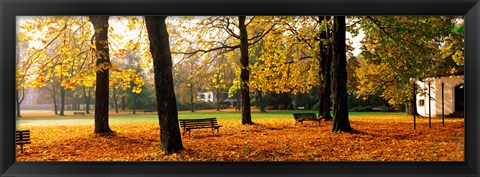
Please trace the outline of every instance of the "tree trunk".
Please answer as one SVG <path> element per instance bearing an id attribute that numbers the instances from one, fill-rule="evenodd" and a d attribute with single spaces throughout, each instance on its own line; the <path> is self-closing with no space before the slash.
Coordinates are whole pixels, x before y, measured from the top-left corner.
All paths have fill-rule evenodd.
<path id="1" fill-rule="evenodd" d="M 345 36 L 346 32 L 345 25 L 345 16 L 335 16 L 334 19 L 334 52 L 333 54 L 334 58 L 332 62 L 333 100 L 333 115 L 334 119 L 332 131 L 335 132 L 342 132 L 340 131 L 350 132 L 351 130 L 348 114 L 347 95 L 347 82 L 346 59 L 346 51 Z"/>
<path id="2" fill-rule="evenodd" d="M 169 38 L 165 22 L 166 16 L 146 16 L 145 18 L 150 44 L 150 51 L 152 55 L 154 68 L 155 87 L 156 93 L 158 115 L 160 127 L 160 138 L 162 150 L 167 153 L 173 153 L 184 149 L 181 138 L 180 130 L 178 122 L 178 115 L 174 90 L 172 71 L 172 59 L 169 44 Z"/>
<path id="3" fill-rule="evenodd" d="M 104 69 L 97 70 L 96 74 L 95 111 L 95 128 L 94 133 L 98 134 L 101 133 L 113 133 L 109 126 L 109 86 L 109 69 L 111 65 L 109 57 L 108 38 L 108 29 L 109 25 L 108 22 L 109 16 L 90 16 L 90 20 L 94 27 L 95 32 L 94 36 L 96 51 L 95 55 L 96 61 L 96 66 Z"/>
<path id="4" fill-rule="evenodd" d="M 61 96 L 60 100 L 61 98 L 60 102 L 61 100 L 60 105 L 60 116 L 66 116 L 64 115 L 65 107 L 65 88 L 61 87 L 60 88 L 60 98 Z"/>
<path id="5" fill-rule="evenodd" d="M 298 110 L 297 99 L 297 94 L 296 93 L 294 94 L 290 94 L 290 97 L 293 110 Z"/>
<path id="6" fill-rule="evenodd" d="M 58 115 L 58 110 L 56 96 L 55 88 L 53 82 L 52 84 L 52 95 L 54 107 L 54 111 L 55 115 Z"/>
<path id="7" fill-rule="evenodd" d="M 240 110 L 241 105 L 239 92 L 237 89 L 235 96 L 236 94 L 236 110 Z"/>
<path id="8" fill-rule="evenodd" d="M 248 40 L 248 36 L 246 27 L 245 22 L 245 16 L 239 16 L 239 17 L 240 43 L 241 57 L 240 61 L 241 65 L 241 89 L 242 105 L 241 110 L 242 108 L 242 124 L 254 124 L 252 121 L 251 117 L 249 88 L 248 84 L 249 80 L 249 63 Z"/>
<path id="9" fill-rule="evenodd" d="M 195 112 L 194 101 L 194 95 L 193 88 L 193 84 L 194 83 L 190 82 L 190 100 L 191 108 L 191 112 Z"/>
<path id="10" fill-rule="evenodd" d="M 85 88 L 83 88 L 84 97 L 86 106 L 85 105 L 86 114 L 90 114 L 90 106 L 91 94 L 89 89 L 88 93 L 88 95 Z"/>
<path id="11" fill-rule="evenodd" d="M 121 105 L 121 110 L 125 110 L 126 108 L 126 99 L 125 95 L 122 96 Z"/>
<path id="12" fill-rule="evenodd" d="M 412 115 L 414 115 L 419 116 L 418 112 L 416 108 L 417 104 L 416 106 L 416 93 L 414 93 L 415 95 L 413 101 L 412 99 L 410 106 L 411 104 L 411 111 L 412 109 L 411 114 Z"/>
<path id="13" fill-rule="evenodd" d="M 320 64 L 320 69 L 318 73 L 320 77 L 320 90 L 318 94 L 319 102 L 319 109 L 318 111 L 320 116 L 326 121 L 332 120 L 334 118 L 330 114 L 330 109 L 331 105 L 330 103 L 331 97 L 330 99 L 331 93 L 331 74 L 330 74 L 332 59 L 331 51 L 332 48 L 330 42 L 325 42 L 321 40 L 328 40 L 330 36 L 331 36 L 327 24 L 326 27 L 326 31 L 321 31 L 320 36 L 319 51 L 320 57 L 318 57 Z M 323 21 L 328 24 L 330 17 L 326 16 L 324 17 L 318 17 Z"/>
<path id="14" fill-rule="evenodd" d="M 266 112 L 265 107 L 265 106 L 262 93 L 261 91 L 257 90 L 257 96 L 256 103 L 261 112 Z"/>
<path id="15" fill-rule="evenodd" d="M 17 105 L 17 117 L 21 117 L 21 113 L 20 108 L 21 104 L 25 98 L 25 97 L 27 93 L 27 89 L 23 87 L 20 88 L 21 92 L 16 91 Z"/>
<path id="16" fill-rule="evenodd" d="M 133 94 L 133 114 L 136 114 L 136 102 L 137 94 Z"/>
<path id="17" fill-rule="evenodd" d="M 118 114 L 118 103 L 117 92 L 116 94 L 117 91 L 115 87 L 113 87 L 113 93 L 114 105 L 116 113 Z"/>
<path id="18" fill-rule="evenodd" d="M 410 101 L 410 103 L 406 102 L 408 103 L 404 103 L 405 107 L 405 113 L 408 115 L 413 115 L 413 106 Z"/>
<path id="19" fill-rule="evenodd" d="M 220 111 L 220 88 L 217 88 L 216 95 L 216 101 L 217 111 Z M 217 86 L 219 81 L 219 79 L 218 77 L 217 80 Z"/>
<path id="20" fill-rule="evenodd" d="M 21 117 L 20 106 L 21 102 L 20 101 L 19 91 L 17 90 L 15 91 L 16 97 L 16 115 L 17 117 Z"/>

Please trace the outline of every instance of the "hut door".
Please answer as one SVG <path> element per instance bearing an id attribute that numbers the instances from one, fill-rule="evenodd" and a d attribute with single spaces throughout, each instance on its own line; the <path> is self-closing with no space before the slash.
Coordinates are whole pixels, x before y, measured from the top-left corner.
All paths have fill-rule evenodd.
<path id="1" fill-rule="evenodd" d="M 455 88 L 455 112 L 464 112 L 464 84 L 461 84 L 457 86 Z"/>

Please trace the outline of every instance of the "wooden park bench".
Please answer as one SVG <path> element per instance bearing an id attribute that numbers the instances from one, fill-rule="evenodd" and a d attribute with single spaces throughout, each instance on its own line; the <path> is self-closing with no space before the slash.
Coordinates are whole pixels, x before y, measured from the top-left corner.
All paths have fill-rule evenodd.
<path id="1" fill-rule="evenodd" d="M 295 124 L 300 123 L 304 124 L 303 123 L 303 121 L 312 121 L 312 123 L 318 122 L 320 125 L 320 118 L 318 118 L 316 117 L 316 113 L 293 113 L 294 118 L 296 122 Z"/>
<path id="2" fill-rule="evenodd" d="M 74 116 L 79 115 L 85 115 L 85 112 L 73 112 Z"/>
<path id="3" fill-rule="evenodd" d="M 144 109 L 144 113 L 151 112 L 153 113 L 153 110 L 151 109 Z"/>
<path id="4" fill-rule="evenodd" d="M 25 144 L 29 144 L 31 143 L 30 138 L 30 130 L 19 130 L 21 131 L 16 131 L 16 145 L 20 145 L 21 149 L 21 153 L 23 153 L 23 145 Z"/>
<path id="5" fill-rule="evenodd" d="M 219 130 L 219 128 L 223 126 L 222 125 L 218 125 L 217 122 L 216 118 L 203 118 L 199 119 L 179 119 L 180 126 L 183 128 L 183 132 L 184 134 L 188 131 L 190 137 L 190 130 L 195 129 L 202 129 L 207 128 L 212 129 L 212 131 L 213 133 L 216 128 L 218 134 Z"/>
<path id="6" fill-rule="evenodd" d="M 380 107 L 372 107 L 372 111 L 374 112 L 378 112 L 382 111 L 382 108 Z"/>

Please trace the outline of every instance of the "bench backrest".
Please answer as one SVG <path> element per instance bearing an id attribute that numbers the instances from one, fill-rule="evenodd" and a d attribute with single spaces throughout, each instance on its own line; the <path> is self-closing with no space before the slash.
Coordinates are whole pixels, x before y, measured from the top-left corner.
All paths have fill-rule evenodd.
<path id="1" fill-rule="evenodd" d="M 298 119 L 311 120 L 317 120 L 316 113 L 293 113 L 294 119 Z"/>
<path id="2" fill-rule="evenodd" d="M 21 131 L 16 131 L 16 142 L 17 144 L 21 144 L 30 143 L 30 130 L 19 130 Z"/>
<path id="3" fill-rule="evenodd" d="M 183 128 L 199 128 L 203 127 L 208 128 L 219 125 L 217 123 L 217 122 L 216 118 L 203 118 L 199 119 L 179 119 L 180 125 Z"/>

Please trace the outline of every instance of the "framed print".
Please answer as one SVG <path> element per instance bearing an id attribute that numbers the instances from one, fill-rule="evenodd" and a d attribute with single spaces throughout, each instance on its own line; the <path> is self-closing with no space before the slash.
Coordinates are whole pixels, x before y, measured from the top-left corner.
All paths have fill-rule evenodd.
<path id="1" fill-rule="evenodd" d="M 207 1 L 180 0 L 176 1 L 152 0 L 133 1 L 127 0 L 86 1 L 71 0 L 59 1 L 1 0 L 0 5 L 1 12 L 0 77 L 0 127 L 0 176 L 427 176 L 479 176 L 480 166 L 479 159 L 478 82 L 479 78 L 480 6 L 477 0 L 420 0 L 414 1 L 392 0 L 333 1 L 319 0 Z M 319 110 L 318 105 L 298 101 L 301 93 L 314 87 L 321 77 L 315 70 L 295 73 L 295 69 L 319 67 L 321 60 L 313 60 L 296 65 L 289 64 L 299 61 L 304 61 L 332 48 L 332 56 L 339 56 L 349 47 L 333 45 L 326 48 L 307 50 L 308 46 L 327 44 L 321 36 L 328 34 L 309 32 L 307 28 L 337 30 L 334 25 L 343 24 L 336 18 L 322 20 L 321 16 L 341 16 L 358 17 L 356 22 L 349 22 L 349 33 L 371 32 L 371 38 L 357 43 L 364 45 L 362 59 L 395 58 L 394 62 L 403 62 L 399 56 L 389 56 L 388 50 L 402 50 L 412 56 L 419 51 L 408 46 L 446 46 L 456 42 L 464 44 L 451 54 L 442 50 L 433 50 L 452 59 L 451 66 L 461 63 L 461 69 L 453 67 L 441 70 L 452 74 L 447 76 L 436 74 L 437 68 L 431 69 L 435 74 L 421 76 L 420 80 L 411 73 L 426 73 L 422 71 L 404 72 L 405 76 L 391 75 L 381 67 L 370 65 L 361 77 L 393 78 L 403 76 L 404 85 L 380 86 L 384 104 L 398 105 L 389 107 L 373 106 L 351 101 L 347 111 L 395 111 L 411 109 L 403 98 L 416 104 L 410 105 L 420 118 L 401 116 L 386 120 L 383 130 L 393 138 L 406 139 L 415 137 L 386 131 L 390 121 L 409 127 L 401 130 L 389 127 L 394 131 L 417 131 L 416 135 L 425 135 L 412 148 L 384 137 L 383 142 L 400 144 L 408 150 L 389 149 L 395 155 L 378 157 L 365 153 L 343 154 L 341 143 L 324 139 L 327 133 L 301 139 L 292 132 L 316 132 L 317 115 L 305 109 Z M 61 121 L 54 119 L 52 106 L 45 108 L 49 112 L 47 116 L 37 116 L 38 112 L 24 112 L 26 118 L 20 118 L 17 87 L 23 81 L 20 77 L 31 79 L 30 87 L 46 87 L 47 83 L 51 85 L 51 90 L 38 91 L 37 96 L 44 100 L 52 94 L 72 95 L 69 104 L 58 111 L 65 116 Z M 261 127 L 236 128 L 227 124 L 255 124 L 240 112 L 245 104 L 260 105 L 263 99 L 279 104 L 285 98 L 285 104 L 267 105 L 263 108 L 284 117 L 279 121 L 266 118 L 259 120 Z M 376 141 L 372 144 L 364 144 L 365 136 L 374 140 L 373 130 L 348 130 L 359 135 L 345 137 L 341 140 L 352 144 L 358 140 L 357 149 L 372 152 L 383 145 Z M 437 41 L 413 37 L 416 30 L 427 31 L 434 28 L 461 35 L 457 40 L 454 35 Z M 188 91 L 194 88 L 191 73 L 197 72 L 202 62 L 213 71 L 197 77 L 197 83 L 213 82 L 201 86 L 202 92 Z M 460 114 L 465 118 L 445 121 L 454 124 L 453 131 L 422 131 L 417 129 L 432 129 L 445 123 L 441 116 L 446 114 L 456 116 Z M 99 79 L 102 72 L 115 81 L 105 82 L 104 91 L 121 95 L 105 95 L 86 100 L 88 91 L 91 95 L 100 90 Z M 31 47 L 38 61 L 17 61 L 22 41 L 26 43 L 23 50 Z M 387 24 L 410 23 L 410 29 L 395 29 L 402 37 L 392 37 L 380 22 Z M 231 38 L 210 43 L 205 39 L 199 48 L 181 45 L 205 38 L 212 39 L 224 35 Z M 236 115 L 223 111 L 221 116 L 204 113 L 199 110 L 209 105 L 220 112 L 221 104 Z M 132 109 L 137 119 L 148 123 L 131 126 L 133 115 L 123 115 L 121 107 Z M 331 123 L 327 123 L 318 120 L 322 131 L 346 131 Z M 408 66 L 428 70 L 425 66 L 439 60 L 417 60 Z M 95 110 L 105 109 L 107 117 L 106 129 L 99 115 L 89 112 L 90 107 Z M 334 89 L 341 85 L 348 87 L 345 79 L 334 72 Z M 109 121 L 124 123 L 108 127 L 108 108 L 120 115 Z M 246 56 L 247 60 L 233 61 L 227 65 L 211 58 L 242 58 Z M 274 63 L 268 58 L 282 57 L 280 51 L 291 51 L 282 63 Z M 18 73 L 19 65 L 32 65 L 36 72 Z M 294 146 L 289 152 L 267 147 L 278 142 L 284 147 Z M 277 78 L 298 79 L 299 84 L 291 87 L 280 84 L 288 82 Z M 191 62 L 181 66 L 171 55 L 181 55 Z M 46 145 L 33 145 L 40 135 L 63 141 L 40 140 Z M 403 41 L 407 46 L 387 44 L 383 38 Z M 345 112 L 335 111 L 342 106 L 334 100 L 332 113 L 340 117 Z M 334 153 L 312 150 L 321 145 L 329 146 Z M 285 31 L 278 30 L 268 24 L 274 21 L 282 23 Z M 214 104 L 221 94 L 212 89 L 224 89 L 223 103 Z M 123 39 L 133 31 L 140 32 L 141 38 Z M 285 76 L 265 73 L 266 69 L 272 72 L 289 70 Z M 108 151 L 95 148 L 109 146 L 111 142 L 119 144 Z M 418 24 L 409 22 L 410 15 L 426 23 Z M 174 157 L 168 154 L 184 148 L 186 152 Z M 210 30 L 201 30 L 192 23 L 210 26 Z M 257 29 L 249 29 L 249 36 L 245 24 L 257 24 Z M 256 47 L 256 51 L 249 51 L 249 47 L 259 43 L 267 47 Z M 123 43 L 139 53 L 120 49 Z M 66 31 L 63 36 L 51 32 L 58 28 Z M 221 87 L 225 77 L 230 77 L 229 86 Z M 288 41 L 303 41 L 302 45 L 287 45 Z M 250 89 L 240 81 L 247 79 L 254 88 Z M 181 146 L 173 137 L 187 138 Z M 206 33 L 217 29 L 225 31 L 216 35 Z M 149 96 L 127 97 L 147 91 Z M 261 134 L 250 139 L 245 135 L 252 132 Z M 336 71 L 343 72 L 343 68 L 333 61 Z M 54 109 L 57 115 L 57 98 L 53 95 Z M 70 136 L 81 131 L 86 138 Z M 287 18 L 298 18 L 299 23 L 290 23 Z M 18 132 L 23 127 L 31 128 L 32 138 L 29 131 Z M 441 16 L 444 21 L 427 18 L 431 16 Z M 421 158 L 416 159 L 404 154 L 418 154 Z M 54 153 L 66 152 L 71 159 Z M 282 97 L 277 95 L 284 92 L 295 93 Z M 148 63 L 143 63 L 137 58 L 149 58 Z M 78 124 L 76 129 L 70 129 L 67 124 Z M 135 155 L 135 149 L 149 149 Z M 301 99 L 316 99 L 317 90 L 312 98 L 306 96 Z M 450 142 L 457 143 L 458 147 L 446 146 Z M 283 37 L 268 36 L 271 31 Z M 170 93 L 186 92 L 184 97 Z M 120 28 L 115 25 L 127 25 L 129 30 Z M 447 143 L 434 136 L 445 136 Z M 214 26 L 218 23 L 227 23 L 226 27 Z M 119 62 L 118 58 L 128 58 L 128 62 Z M 105 47 L 101 40 L 113 43 Z M 137 21 L 146 15 L 145 23 Z M 172 17 L 165 25 L 165 16 Z M 105 39 L 105 30 L 112 35 Z M 60 56 L 72 59 L 59 61 Z M 158 74 L 165 68 L 175 68 Z M 119 152 L 132 154 L 123 157 Z M 411 100 L 412 86 L 415 100 Z M 215 155 L 222 148 L 229 149 Z M 78 28 L 67 29 L 67 24 Z M 48 128 L 53 123 L 58 129 Z M 407 70 L 407 64 L 398 67 Z M 285 66 L 289 69 L 271 69 Z M 111 54 L 105 59 L 104 51 Z M 278 83 L 272 86 L 261 83 Z M 213 57 L 207 52 L 217 52 Z M 370 93 L 366 88 L 361 94 Z M 71 145 L 79 142 L 82 147 Z M 91 23 L 92 27 L 80 27 Z M 49 66 L 52 70 L 40 70 Z M 52 81 L 60 77 L 68 79 Z M 159 142 L 159 136 L 166 137 Z M 357 27 L 356 23 L 367 27 Z M 159 30 L 153 26 L 163 26 Z M 193 98 L 200 100 L 194 104 Z M 223 137 L 222 142 L 214 142 Z"/>

